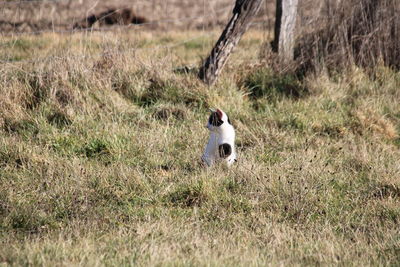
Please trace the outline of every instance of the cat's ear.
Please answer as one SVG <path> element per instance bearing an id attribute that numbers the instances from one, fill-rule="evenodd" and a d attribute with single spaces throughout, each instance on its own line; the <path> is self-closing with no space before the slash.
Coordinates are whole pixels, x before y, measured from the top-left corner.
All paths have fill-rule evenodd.
<path id="1" fill-rule="evenodd" d="M 223 114 L 223 113 L 220 109 L 216 109 L 216 112 L 219 119 L 222 120 Z"/>

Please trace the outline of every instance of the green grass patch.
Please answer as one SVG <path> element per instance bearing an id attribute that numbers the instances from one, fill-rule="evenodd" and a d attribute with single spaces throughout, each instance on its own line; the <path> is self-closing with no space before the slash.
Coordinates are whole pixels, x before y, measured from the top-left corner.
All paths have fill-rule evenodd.
<path id="1" fill-rule="evenodd" d="M 255 71 L 248 76 L 244 81 L 244 86 L 248 89 L 250 93 L 250 97 L 255 99 L 260 98 L 265 98 L 272 102 L 277 101 L 283 98 L 283 97 L 287 97 L 296 99 L 305 96 L 307 92 L 307 89 L 304 85 L 295 75 L 289 74 L 278 74 L 273 72 L 269 69 L 264 68 Z"/>

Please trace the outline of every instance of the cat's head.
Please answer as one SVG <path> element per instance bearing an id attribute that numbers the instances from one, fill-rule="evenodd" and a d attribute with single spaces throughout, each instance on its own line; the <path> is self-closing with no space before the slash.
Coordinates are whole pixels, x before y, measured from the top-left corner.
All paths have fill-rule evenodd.
<path id="1" fill-rule="evenodd" d="M 227 114 L 220 109 L 215 109 L 217 110 L 210 109 L 211 113 L 211 114 L 208 121 L 207 127 L 210 131 L 215 130 L 227 124 L 229 124 L 230 126 L 231 123 Z"/>

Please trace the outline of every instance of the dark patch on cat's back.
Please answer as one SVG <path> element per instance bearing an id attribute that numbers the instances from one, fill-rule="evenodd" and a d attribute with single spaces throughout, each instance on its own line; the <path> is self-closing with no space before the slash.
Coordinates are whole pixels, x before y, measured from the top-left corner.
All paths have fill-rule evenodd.
<path id="1" fill-rule="evenodd" d="M 209 120 L 209 124 L 217 127 L 221 126 L 223 123 L 223 121 L 219 118 L 217 113 L 215 112 L 214 112 L 210 115 Z"/>
<path id="2" fill-rule="evenodd" d="M 221 145 L 219 145 L 219 154 L 221 158 L 225 158 L 229 157 L 232 153 L 232 149 L 231 145 L 230 145 L 226 143 L 225 143 Z"/>

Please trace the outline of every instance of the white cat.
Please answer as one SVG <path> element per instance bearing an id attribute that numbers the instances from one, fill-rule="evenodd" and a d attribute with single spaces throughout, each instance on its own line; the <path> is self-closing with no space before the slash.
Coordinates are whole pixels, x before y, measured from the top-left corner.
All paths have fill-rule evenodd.
<path id="1" fill-rule="evenodd" d="M 220 160 L 224 160 L 229 167 L 236 161 L 236 153 L 234 144 L 235 140 L 235 131 L 226 113 L 219 109 L 214 110 L 211 110 L 211 114 L 208 121 L 207 127 L 210 132 L 210 137 L 204 153 L 202 159 L 208 166 L 212 166 L 216 162 Z"/>

